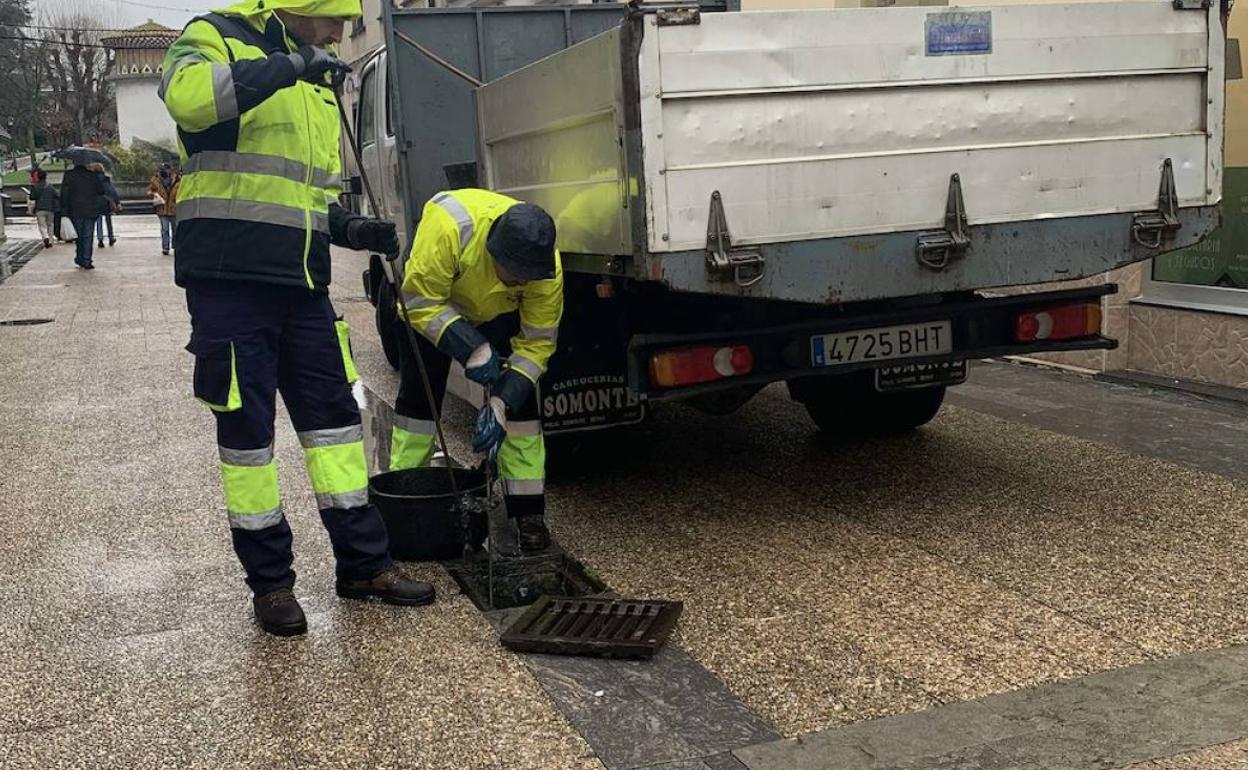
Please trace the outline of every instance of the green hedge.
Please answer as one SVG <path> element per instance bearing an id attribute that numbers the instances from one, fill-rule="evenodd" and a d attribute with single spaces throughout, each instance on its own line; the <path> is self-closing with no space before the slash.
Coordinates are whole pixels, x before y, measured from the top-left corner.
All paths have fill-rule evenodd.
<path id="1" fill-rule="evenodd" d="M 158 172 L 159 161 L 155 156 L 140 149 L 129 149 L 116 145 L 105 146 L 105 151 L 117 159 L 111 170 L 111 174 L 114 181 L 147 181 Z"/>

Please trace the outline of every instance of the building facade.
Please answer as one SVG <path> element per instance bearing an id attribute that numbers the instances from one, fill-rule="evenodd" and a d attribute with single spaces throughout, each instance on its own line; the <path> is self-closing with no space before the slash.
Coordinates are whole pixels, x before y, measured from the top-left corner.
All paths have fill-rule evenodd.
<path id="1" fill-rule="evenodd" d="M 114 64 L 110 78 L 116 95 L 117 125 L 121 144 L 128 147 L 136 139 L 170 147 L 176 147 L 176 128 L 158 94 L 163 71 L 163 60 L 167 49 L 180 33 L 149 20 L 142 25 L 102 36 L 101 42 L 114 50 Z"/>

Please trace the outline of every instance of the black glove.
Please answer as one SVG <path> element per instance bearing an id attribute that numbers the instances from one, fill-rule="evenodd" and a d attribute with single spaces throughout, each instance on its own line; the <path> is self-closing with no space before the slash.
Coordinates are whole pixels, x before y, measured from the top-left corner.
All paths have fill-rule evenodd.
<path id="1" fill-rule="evenodd" d="M 533 393 L 534 385 L 527 377 L 516 370 L 510 368 L 504 371 L 492 391 L 493 396 L 503 401 L 509 414 L 517 413 Z"/>
<path id="2" fill-rule="evenodd" d="M 350 246 L 355 249 L 367 250 L 387 255 L 397 254 L 400 248 L 394 223 L 389 221 L 380 219 L 358 218 L 350 222 L 347 227 L 347 239 Z"/>
<path id="3" fill-rule="evenodd" d="M 324 83 L 326 74 L 330 74 L 330 83 L 335 86 L 340 84 L 351 68 L 328 50 L 319 47 L 306 45 L 300 47 L 297 51 L 288 55 L 295 68 L 296 76 L 304 80 L 315 83 Z"/>

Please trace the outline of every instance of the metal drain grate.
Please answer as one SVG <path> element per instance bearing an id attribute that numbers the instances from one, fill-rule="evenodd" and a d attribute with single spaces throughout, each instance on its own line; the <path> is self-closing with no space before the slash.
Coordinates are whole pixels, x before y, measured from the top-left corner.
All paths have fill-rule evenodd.
<path id="1" fill-rule="evenodd" d="M 668 601 L 595 598 L 574 598 L 542 596 L 501 636 L 502 645 L 519 652 L 637 658 L 651 658 L 669 637 L 683 608 L 683 602 Z"/>

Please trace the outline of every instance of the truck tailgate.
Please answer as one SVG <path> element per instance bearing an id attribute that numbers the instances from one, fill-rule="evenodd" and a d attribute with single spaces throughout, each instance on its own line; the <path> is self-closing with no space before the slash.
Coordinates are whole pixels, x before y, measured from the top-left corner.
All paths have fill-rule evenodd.
<path id="1" fill-rule="evenodd" d="M 1193 0 L 1128 1 L 981 7 L 899 7 L 699 14 L 686 8 L 634 13 L 619 27 L 490 82 L 477 91 L 480 156 L 487 186 L 546 207 L 556 219 L 567 269 L 630 276 L 681 291 L 830 304 L 1043 283 L 1089 276 L 1198 242 L 1217 225 L 1221 198 L 1225 48 L 1222 9 Z"/>
<path id="2" fill-rule="evenodd" d="M 1168 1 L 936 9 L 929 7 L 705 14 L 694 24 L 664 24 L 657 15 L 647 17 L 639 65 L 641 125 L 647 198 L 647 247 L 652 253 L 698 249 L 706 245 L 709 196 L 719 190 L 734 244 L 761 244 L 943 227 L 951 176 L 958 174 L 970 225 L 1149 210 L 1156 207 L 1162 163 L 1171 158 L 1180 207 L 1214 205 L 1221 197 L 1223 34 L 1217 9 L 1178 10 Z"/>

